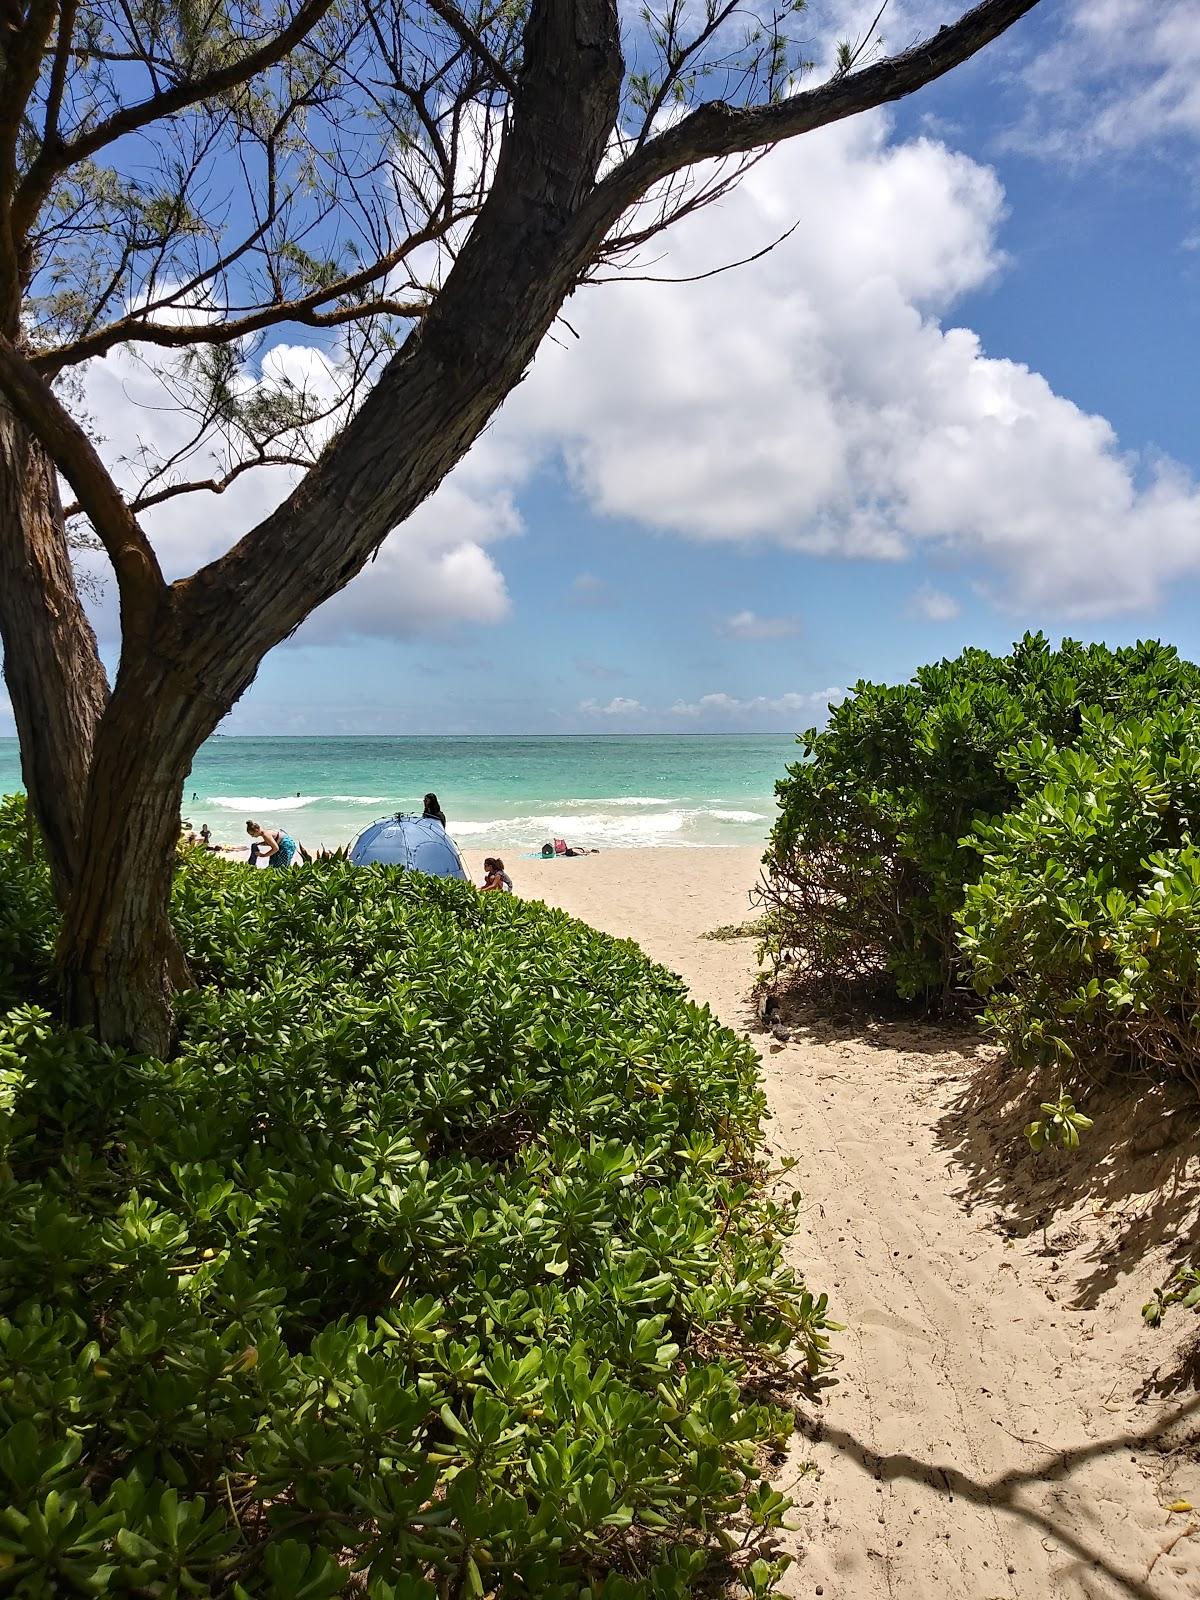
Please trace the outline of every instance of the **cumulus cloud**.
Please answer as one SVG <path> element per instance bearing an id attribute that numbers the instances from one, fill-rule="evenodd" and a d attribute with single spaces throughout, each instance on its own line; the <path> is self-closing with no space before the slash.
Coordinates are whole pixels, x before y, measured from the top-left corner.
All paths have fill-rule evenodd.
<path id="1" fill-rule="evenodd" d="M 1086 413 L 1029 367 L 985 352 L 976 334 L 949 321 L 958 300 L 1002 269 L 1003 193 L 994 172 L 930 137 L 892 143 L 889 118 L 873 113 L 781 147 L 760 163 L 721 206 L 702 211 L 657 245 L 656 275 L 682 278 L 729 260 L 731 238 L 744 248 L 777 237 L 799 214 L 802 225 L 788 241 L 755 265 L 696 284 L 618 283 L 581 293 L 570 310 L 580 341 L 544 347 L 504 421 L 506 434 L 562 450 L 573 483 L 595 511 L 691 539 L 775 545 L 833 556 L 901 561 L 926 548 L 978 573 L 982 591 L 1002 607 L 1084 617 L 1150 607 L 1171 578 L 1200 568 L 1200 494 L 1182 467 L 1125 451 L 1105 418 Z"/>
<path id="2" fill-rule="evenodd" d="M 910 606 L 912 614 L 930 621 L 939 622 L 951 620 L 959 616 L 961 608 L 959 602 L 951 595 L 928 584 L 923 584 L 912 596 Z"/>
<path id="3" fill-rule="evenodd" d="M 642 713 L 647 709 L 636 699 L 617 695 L 606 704 L 601 705 L 594 699 L 587 699 L 579 703 L 578 710 L 587 715 L 597 715 L 613 717 L 623 717 Z"/>
<path id="4" fill-rule="evenodd" d="M 297 643 L 327 643 L 365 635 L 400 637 L 439 631 L 462 622 L 494 623 L 509 614 L 510 602 L 503 577 L 487 546 L 524 531 L 515 493 L 529 466 L 513 442 L 500 449 L 487 435 L 426 503 L 385 541 L 374 561 L 343 591 L 316 612 L 294 636 Z M 118 350 L 85 369 L 84 406 L 100 430 L 102 451 L 123 488 L 134 490 L 143 480 L 146 445 L 161 459 L 185 447 L 191 432 L 189 417 L 170 407 L 168 395 L 151 369 L 127 351 Z M 204 491 L 177 497 L 147 511 L 142 518 L 169 579 L 185 575 L 223 552 L 278 504 L 301 475 L 296 467 L 263 467 L 242 475 L 220 497 Z M 331 397 L 337 392 L 333 355 L 304 345 L 278 345 L 263 357 L 262 372 Z M 219 470 L 214 452 L 204 445 L 182 462 L 179 477 L 202 479 Z M 97 621 L 103 635 L 115 634 L 116 588 L 109 582 Z"/>
<path id="5" fill-rule="evenodd" d="M 595 512 L 686 539 L 775 546 L 834 557 L 902 562 L 926 549 L 969 573 L 981 593 L 1000 607 L 1086 618 L 1151 607 L 1171 580 L 1200 568 L 1200 492 L 1181 465 L 1124 450 L 1107 419 L 1083 411 L 1029 367 L 984 350 L 976 333 L 954 324 L 955 305 L 1005 267 L 999 239 L 1005 200 L 995 173 L 931 136 L 895 142 L 890 117 L 879 112 L 828 128 L 771 152 L 721 205 L 700 212 L 655 244 L 655 275 L 684 278 L 728 261 L 732 251 L 770 242 L 800 217 L 798 231 L 757 264 L 698 283 L 616 283 L 579 292 L 569 312 L 580 341 L 544 345 L 525 384 L 437 495 L 386 544 L 377 561 L 297 635 L 314 642 L 366 632 L 391 636 L 506 615 L 510 603 L 493 547 L 521 530 L 520 493 L 542 461 L 561 456 L 575 489 Z M 174 502 L 147 518 L 167 569 L 175 575 L 216 554 L 275 504 L 293 480 L 287 469 L 250 473 L 218 500 L 198 495 Z M 1099 0 L 1071 5 L 1067 27 L 1099 41 L 1143 30 L 1130 48 L 1151 76 L 1174 51 L 1190 61 L 1197 7 L 1172 0 Z M 140 430 L 153 429 L 160 450 L 173 447 L 173 418 L 132 405 L 145 373 L 117 351 L 87 371 L 88 404 L 108 433 L 107 458 L 136 452 Z M 592 572 L 578 572 L 563 597 L 569 607 L 601 611 L 619 604 L 618 590 Z M 296 344 L 271 351 L 272 370 L 320 384 L 327 354 Z M 725 623 L 732 638 L 781 638 L 784 621 L 743 611 Z M 1171 120 L 1185 127 L 1193 100 L 1182 81 L 1168 95 Z M 849 37 L 860 9 L 855 2 L 837 10 Z M 902 17 L 925 25 L 924 6 L 911 0 Z M 1037 69 L 1052 82 L 1053 52 Z"/>
<path id="6" fill-rule="evenodd" d="M 742 610 L 721 621 L 715 630 L 722 636 L 736 639 L 760 641 L 776 639 L 793 635 L 800 631 L 800 620 L 794 617 L 761 617 L 751 610 Z"/>
<path id="7" fill-rule="evenodd" d="M 693 701 L 677 700 L 669 709 L 673 716 L 691 721 L 760 721 L 765 717 L 821 715 L 845 698 L 844 689 L 832 687 L 807 693 L 787 692 L 777 696 L 760 695 L 749 698 L 740 698 L 724 692 L 710 692 Z"/>

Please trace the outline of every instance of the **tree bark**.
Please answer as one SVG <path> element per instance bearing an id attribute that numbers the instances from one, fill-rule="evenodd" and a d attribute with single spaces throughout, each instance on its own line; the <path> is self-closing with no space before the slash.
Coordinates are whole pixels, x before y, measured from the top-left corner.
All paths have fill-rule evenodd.
<path id="1" fill-rule="evenodd" d="M 58 951 L 66 1018 L 76 1026 L 91 1026 L 99 1038 L 162 1057 L 170 1049 L 173 1020 L 171 996 L 188 978 L 186 963 L 169 920 L 169 902 L 179 833 L 182 792 L 194 753 L 221 715 L 195 694 L 190 683 L 179 679 L 153 644 L 121 666 L 110 702 L 96 732 L 87 789 L 86 844 L 64 914 Z"/>
<path id="2" fill-rule="evenodd" d="M 55 470 L 47 454 L 0 397 L 0 634 L 4 647 L 4 673 L 19 737 L 24 783 L 43 836 L 59 904 L 64 906 L 77 874 L 86 828 L 85 799 L 93 739 L 109 695 L 95 637 L 76 588 L 65 532 Z"/>

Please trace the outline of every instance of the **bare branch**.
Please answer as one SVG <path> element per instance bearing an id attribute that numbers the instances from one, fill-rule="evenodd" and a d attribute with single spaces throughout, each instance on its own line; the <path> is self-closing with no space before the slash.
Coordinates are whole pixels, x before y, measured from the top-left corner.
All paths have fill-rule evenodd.
<path id="1" fill-rule="evenodd" d="M 701 282 L 751 264 L 765 257 L 792 236 L 798 228 L 802 219 L 798 218 L 789 228 L 766 245 L 753 253 L 696 274 L 678 276 L 656 275 L 645 273 L 619 272 L 610 277 L 589 276 L 588 283 L 593 285 L 616 282 L 647 282 L 677 284 Z"/>
<path id="2" fill-rule="evenodd" d="M 42 375 L 53 376 L 68 366 L 102 355 L 121 343 L 145 343 L 165 348 L 181 349 L 197 345 L 230 344 L 286 322 L 319 328 L 331 328 L 377 316 L 418 319 L 428 314 L 430 299 L 408 301 L 380 298 L 360 301 L 328 311 L 317 309 L 330 300 L 352 292 L 390 270 L 387 263 L 374 263 L 372 268 L 297 300 L 280 302 L 239 318 L 192 323 L 150 323 L 135 314 L 66 346 L 34 358 L 30 365 Z"/>
<path id="3" fill-rule="evenodd" d="M 263 451 L 236 464 L 223 474 L 206 479 L 175 482 L 159 490 L 140 493 L 129 503 L 132 511 L 140 513 L 175 498 L 191 493 L 206 492 L 216 495 L 222 494 L 245 473 L 263 466 L 294 467 L 307 470 L 313 465 L 311 457 L 286 453 Z M 64 509 L 64 520 L 70 521 L 86 514 L 80 502 L 73 502 Z"/>
<path id="4" fill-rule="evenodd" d="M 593 219 L 606 215 L 613 221 L 656 183 L 687 166 L 775 144 L 910 95 L 969 59 L 1036 6 L 1039 0 L 983 0 L 954 23 L 902 53 L 774 103 L 738 107 L 722 101 L 707 102 L 645 144 L 597 185 L 587 208 Z"/>
<path id="5" fill-rule="evenodd" d="M 499 85 L 506 89 L 510 96 L 515 99 L 518 92 L 517 82 L 509 71 L 493 53 L 482 38 L 450 0 L 426 0 L 429 9 L 442 19 L 452 30 L 474 53 L 493 75 Z"/>

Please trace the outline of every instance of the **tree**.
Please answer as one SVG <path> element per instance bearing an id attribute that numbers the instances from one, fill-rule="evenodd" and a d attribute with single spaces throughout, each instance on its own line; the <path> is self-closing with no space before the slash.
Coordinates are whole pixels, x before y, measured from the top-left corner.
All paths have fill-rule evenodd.
<path id="1" fill-rule="evenodd" d="M 963 62 L 1030 10 L 1037 0 L 986 0 L 924 42 L 889 58 L 868 38 L 844 49 L 828 81 L 799 90 L 805 67 L 792 27 L 805 0 L 767 1 L 751 18 L 737 0 L 668 0 L 621 36 L 615 0 L 344 0 L 12 0 L 0 25 L 0 632 L 27 785 L 44 835 L 63 917 L 59 955 L 68 1015 L 110 1040 L 162 1051 L 169 1041 L 171 991 L 184 975 L 167 911 L 183 784 L 196 751 L 251 682 L 264 655 L 352 578 L 463 456 L 523 374 L 568 296 L 602 263 L 619 264 L 670 223 L 719 197 L 770 145 L 909 94 Z M 79 368 L 120 347 L 148 363 L 195 424 L 191 442 L 167 457 L 145 456 L 137 489 L 121 491 L 77 412 Z M 147 508 L 182 493 L 220 491 L 252 466 L 275 461 L 307 469 L 280 506 L 202 570 L 168 584 L 140 519 Z M 120 605 L 121 661 L 110 689 L 72 574 L 68 529 L 84 518 L 112 564 Z M 288 326 L 328 330 L 337 342 L 335 394 L 250 373 L 255 343 Z M 221 453 L 221 470 L 193 482 L 187 468 L 200 447 Z"/>

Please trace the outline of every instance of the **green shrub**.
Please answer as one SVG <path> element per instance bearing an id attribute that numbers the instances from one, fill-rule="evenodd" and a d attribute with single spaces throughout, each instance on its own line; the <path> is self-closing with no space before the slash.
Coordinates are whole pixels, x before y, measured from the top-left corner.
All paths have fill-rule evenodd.
<path id="1" fill-rule="evenodd" d="M 1093 709 L 1132 718 L 1200 695 L 1200 672 L 1169 648 L 1153 642 L 1118 650 L 1066 641 L 1055 651 L 1041 635 L 1026 635 L 1006 658 L 975 649 L 918 671 L 910 683 L 892 687 L 860 682 L 822 730 L 802 735 L 803 757 L 777 786 L 779 812 L 767 852 L 764 900 L 773 913 L 770 953 L 777 968 L 838 988 L 872 981 L 901 999 L 939 1006 L 963 979 L 955 918 L 980 867 L 978 854 L 961 842 L 977 821 L 995 820 L 1021 802 L 1028 776 L 1011 758 L 1016 747 L 1038 733 L 1060 749 L 1075 745 Z"/>
<path id="2" fill-rule="evenodd" d="M 1200 854 L 1194 838 L 1200 819 L 1200 711 L 1165 710 L 1152 717 L 1120 723 L 1108 715 L 1087 718 L 1077 749 L 1058 750 L 1039 737 L 1018 748 L 1009 763 L 1015 781 L 1035 792 L 1000 821 L 977 825 L 971 842 L 981 859 L 982 875 L 967 890 L 961 918 L 963 951 L 971 964 L 975 985 L 987 1001 L 985 1017 L 1016 1061 L 1069 1067 L 1076 1062 L 1148 1065 L 1200 1081 Z"/>
<path id="3" fill-rule="evenodd" d="M 53 940 L 57 919 L 47 873 L 35 849 L 23 796 L 0 798 L 0 1011 L 33 998 L 49 1001 L 51 990 L 49 980 Z"/>
<path id="4" fill-rule="evenodd" d="M 179 872 L 175 917 L 200 987 L 183 1000 L 180 1052 L 168 1062 L 112 1054 L 29 1003 L 11 1008 L 0 1025 L 0 1497 L 0 1588 L 32 1598 L 70 1593 L 211 1594 L 317 1600 L 342 1590 L 387 1597 L 671 1597 L 691 1592 L 718 1531 L 748 1590 L 767 1593 L 774 1567 L 753 1554 L 758 1531 L 778 1525 L 788 1503 L 760 1480 L 759 1459 L 791 1430 L 787 1411 L 751 1398 L 747 1383 L 780 1371 L 793 1340 L 814 1369 L 826 1346 L 824 1310 L 780 1263 L 792 1211 L 763 1197 L 755 1163 L 763 1105 L 753 1052 L 636 950 L 542 907 L 399 871 L 336 864 L 265 874 L 196 859 Z M 43 937 L 21 912 L 10 970 L 36 969 Z M 28 887 L 3 840 L 5 883 Z"/>

